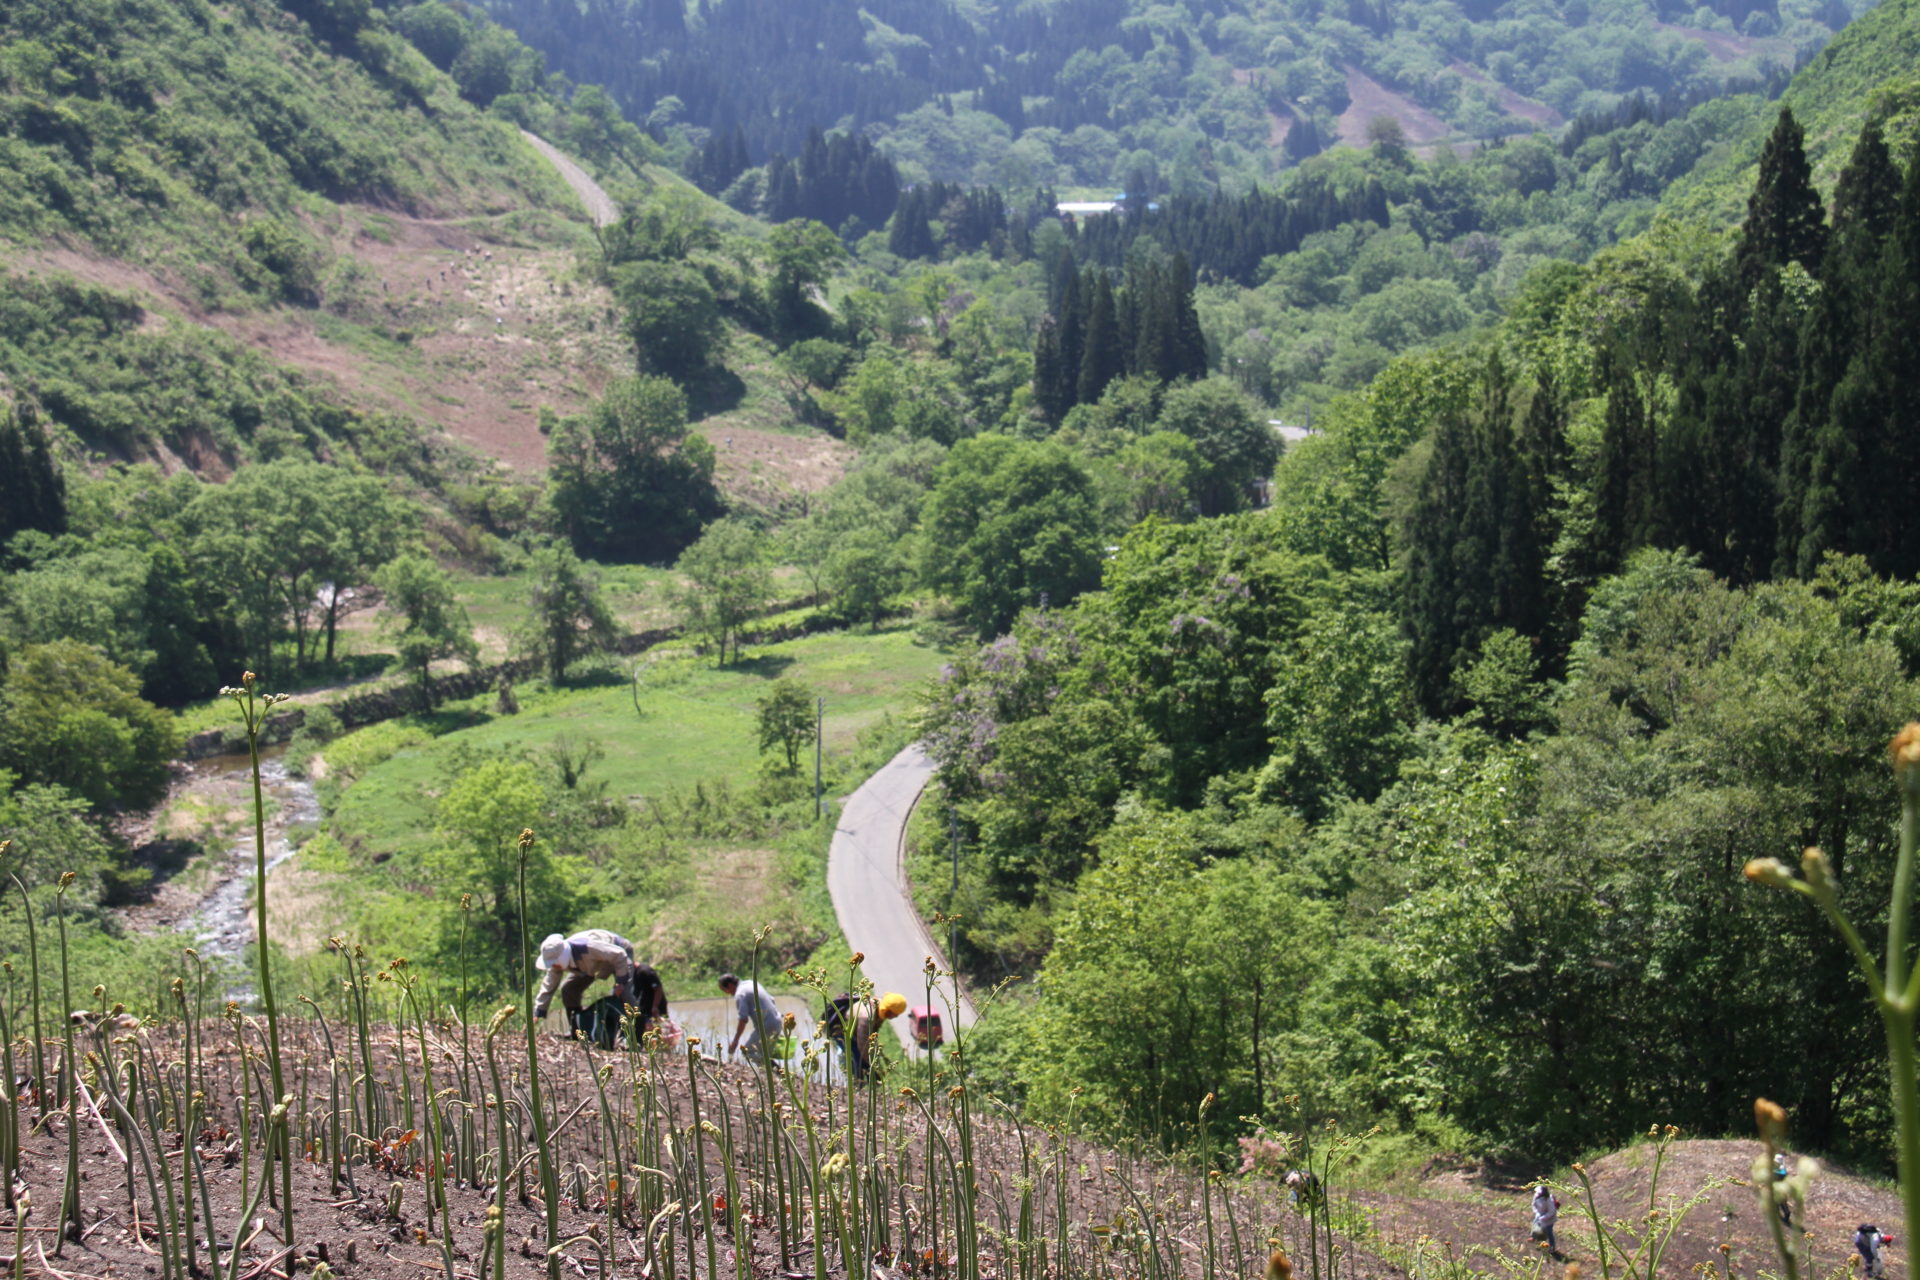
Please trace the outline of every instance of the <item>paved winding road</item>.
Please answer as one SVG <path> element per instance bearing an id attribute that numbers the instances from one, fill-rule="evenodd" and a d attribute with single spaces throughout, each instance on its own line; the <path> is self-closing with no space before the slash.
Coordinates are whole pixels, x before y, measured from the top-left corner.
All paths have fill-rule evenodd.
<path id="1" fill-rule="evenodd" d="M 570 158 L 544 139 L 522 128 L 522 136 L 552 164 L 561 177 L 580 199 L 597 227 L 607 227 L 618 220 L 619 212 L 615 203 L 598 183 Z"/>
<path id="2" fill-rule="evenodd" d="M 906 826 L 914 805 L 936 766 L 917 745 L 908 747 L 859 787 L 846 802 L 830 845 L 828 886 L 842 932 L 853 949 L 865 953 L 864 972 L 879 991 L 898 991 L 915 1006 L 925 999 L 924 963 L 930 954 L 945 968 L 944 953 L 919 918 L 907 890 L 903 860 Z M 935 990 L 933 1000 L 948 1029 L 965 1029 L 975 1021 L 975 1009 L 963 991 L 956 1010 L 951 986 Z M 893 1023 L 904 1045 L 911 1042 L 906 1018 Z"/>
<path id="3" fill-rule="evenodd" d="M 924 962 L 931 954 L 945 967 L 944 953 L 918 916 L 908 892 L 903 861 L 906 824 L 917 799 L 935 770 L 932 761 L 916 746 L 910 746 L 869 779 L 848 799 L 831 842 L 828 873 L 830 893 L 843 934 L 854 949 L 865 954 L 864 972 L 880 991 L 899 991 L 914 1005 L 925 999 Z M 542 138 L 523 130 L 524 138 L 545 157 L 579 197 L 597 226 L 608 226 L 619 218 L 617 206 L 602 188 L 572 160 Z M 957 1010 L 952 989 L 934 991 L 934 1004 L 949 1029 L 965 1029 L 975 1021 L 975 1007 L 962 991 Z M 893 1024 L 903 1044 L 910 1044 L 910 1029 L 904 1017 Z"/>

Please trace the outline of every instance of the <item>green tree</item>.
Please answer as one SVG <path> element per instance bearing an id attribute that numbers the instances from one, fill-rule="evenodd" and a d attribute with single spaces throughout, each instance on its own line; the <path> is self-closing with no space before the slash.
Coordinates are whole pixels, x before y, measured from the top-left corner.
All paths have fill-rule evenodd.
<path id="1" fill-rule="evenodd" d="M 464 47 L 467 39 L 467 26 L 456 12 L 439 0 L 427 0 L 427 3 L 414 4 L 395 13 L 392 18 L 394 26 L 431 62 L 442 71 L 450 70 Z"/>
<path id="2" fill-rule="evenodd" d="M 966 401 L 948 362 L 902 356 L 884 347 L 871 347 L 851 376 L 822 400 L 840 421 L 849 440 L 863 444 L 886 432 L 951 444 L 966 431 Z"/>
<path id="3" fill-rule="evenodd" d="M 560 683 L 570 665 L 584 656 L 611 648 L 619 628 L 600 595 L 598 579 L 566 546 L 552 546 L 536 551 L 531 559 L 528 583 L 529 614 L 521 636 L 522 648 L 545 663 L 550 681 Z"/>
<path id="4" fill-rule="evenodd" d="M 1883 501 L 1888 488 L 1878 475 L 1880 397 L 1866 357 L 1883 323 L 1876 310 L 1880 263 L 1900 207 L 1900 177 L 1877 122 L 1870 121 L 1863 130 L 1836 186 L 1831 246 L 1823 268 L 1823 287 L 1801 330 L 1799 349 L 1799 379 L 1793 412 L 1784 427 L 1780 463 L 1779 547 L 1774 567 L 1777 576 L 1812 577 L 1828 550 L 1869 550 L 1874 528 L 1884 526 Z"/>
<path id="5" fill-rule="evenodd" d="M 814 740 L 816 727 L 815 702 L 812 693 L 795 679 L 783 677 L 776 680 L 765 695 L 756 700 L 756 726 L 760 753 L 764 754 L 778 749 L 784 761 L 784 771 L 790 775 L 798 771 L 801 752 Z"/>
<path id="6" fill-rule="evenodd" d="M 1402 616 L 1411 645 L 1410 660 L 1416 693 L 1431 711 L 1455 709 L 1453 673 L 1465 665 L 1492 630 L 1507 626 L 1525 636 L 1541 636 L 1548 622 L 1541 496 L 1513 437 L 1514 410 L 1508 374 L 1496 357 L 1485 365 L 1476 402 L 1437 421 L 1431 447 L 1399 539 L 1403 552 Z"/>
<path id="7" fill-rule="evenodd" d="M 434 814 L 437 843 L 423 860 L 423 880 L 449 908 L 465 892 L 475 897 L 474 925 L 481 945 L 496 954 L 513 954 L 518 948 L 524 931 L 533 936 L 552 931 L 567 932 L 589 898 L 582 887 L 587 867 L 579 858 L 547 853 L 547 841 L 538 842 L 527 854 L 527 908 L 530 919 L 523 922 L 518 901 L 518 835 L 524 828 L 541 828 L 551 805 L 537 768 L 528 761 L 493 756 L 466 770 L 450 783 Z"/>
<path id="8" fill-rule="evenodd" d="M 64 871 L 77 873 L 77 886 L 69 890 L 68 901 L 84 912 L 125 882 L 126 872 L 118 866 L 110 843 L 88 816 L 88 803 L 59 786 L 25 782 L 17 775 L 0 768 L 0 840 L 13 843 L 1 872 L 17 874 L 35 898 L 44 901 Z M 0 922 L 4 922 L 5 936 L 0 945 L 17 956 L 27 947 L 25 923 L 17 894 L 10 892 L 0 899 Z"/>
<path id="9" fill-rule="evenodd" d="M 68 638 L 95 646 L 110 660 L 145 676 L 154 662 L 147 612 L 150 602 L 148 557 L 133 548 L 91 546 L 75 554 L 52 557 L 6 579 L 0 609 L 5 617 L 5 635 L 16 644 L 37 644 Z"/>
<path id="10" fill-rule="evenodd" d="M 1092 271 L 1091 298 L 1088 309 L 1081 362 L 1077 376 L 1075 397 L 1076 403 L 1091 404 L 1099 401 L 1108 384 L 1125 372 L 1125 359 L 1115 299 L 1109 278 L 1105 270 Z"/>
<path id="11" fill-rule="evenodd" d="M 696 254 L 721 247 L 722 236 L 711 220 L 711 205 L 694 192 L 680 187 L 660 187 L 648 193 L 644 202 L 624 204 L 620 219 L 601 233 L 602 253 L 609 268 L 640 261 L 683 263 Z M 576 104 L 595 87 L 586 85 L 576 95 Z"/>
<path id="12" fill-rule="evenodd" d="M 1322 432 L 1289 452 L 1276 470 L 1272 520 L 1280 527 L 1289 546 L 1306 553 L 1324 556 L 1334 568 L 1389 568 L 1394 554 L 1387 500 L 1389 473 L 1438 418 L 1464 403 L 1471 391 L 1474 372 L 1469 362 L 1450 355 L 1429 355 L 1396 360 L 1361 393 L 1337 399 L 1319 420 Z"/>
<path id="13" fill-rule="evenodd" d="M 1782 107 L 1774 128 L 1763 149 L 1755 189 L 1751 195 L 1737 253 L 1742 282 L 1750 288 L 1760 272 L 1792 262 L 1817 275 L 1821 269 L 1827 237 L 1824 202 L 1813 185 L 1811 167 L 1804 150 L 1804 132 L 1789 107 Z"/>
<path id="14" fill-rule="evenodd" d="M 832 537 L 825 561 L 825 579 L 833 593 L 837 605 L 846 617 L 865 618 L 875 631 L 888 602 L 910 586 L 914 576 L 904 537 L 888 530 L 882 513 L 870 507 L 872 521 L 860 521 L 858 509 L 835 513 L 850 524 Z"/>
<path id="15" fill-rule="evenodd" d="M 774 271 L 769 298 L 775 330 L 790 339 L 814 336 L 827 325 L 827 318 L 813 300 L 812 294 L 824 284 L 830 272 L 846 258 L 845 247 L 829 228 L 813 220 L 792 220 L 777 225 L 768 233 L 765 244 Z"/>
<path id="16" fill-rule="evenodd" d="M 1196 1110 L 1210 1092 L 1223 1116 L 1262 1114 L 1278 1099 L 1283 1049 L 1301 1022 L 1304 991 L 1323 962 L 1326 919 L 1321 910 L 1289 890 L 1282 866 L 1268 858 L 1210 860 L 1207 822 L 1197 815 L 1135 811 L 1121 821 L 1100 841 L 1100 865 L 1085 876 L 1059 920 L 1055 944 L 1042 969 L 1039 1006 L 1020 1072 L 1037 1115 L 1076 1115 L 1105 1132 L 1149 1132 L 1170 1144 L 1192 1139 Z"/>
<path id="17" fill-rule="evenodd" d="M 1112 696 L 1148 733 L 1157 764 L 1140 782 L 1151 799 L 1185 807 L 1201 804 L 1213 779 L 1255 771 L 1269 756 L 1269 733 L 1263 700 L 1280 658 L 1315 611 L 1326 572 L 1318 560 L 1291 552 L 1271 521 L 1252 514 L 1179 525 L 1150 520 L 1129 531 L 1105 567 L 1102 591 L 1082 602 L 1096 667 Z"/>
<path id="18" fill-rule="evenodd" d="M 1169 431 L 1159 431 L 1129 443 L 1110 461 L 1107 505 L 1111 527 L 1128 528 L 1152 516 L 1179 523 L 1198 512 L 1198 486 L 1207 466 L 1189 437 Z"/>
<path id="19" fill-rule="evenodd" d="M 1240 510 L 1252 505 L 1254 483 L 1270 478 L 1279 456 L 1279 445 L 1272 429 L 1255 414 L 1240 391 L 1227 379 L 1211 378 L 1174 386 L 1167 391 L 1155 429 L 1176 433 L 1189 439 L 1206 466 L 1197 484 L 1203 514 L 1214 515 Z"/>
<path id="20" fill-rule="evenodd" d="M 1064 348 L 1061 322 L 1051 313 L 1042 317 L 1037 330 L 1032 358 L 1034 400 L 1048 421 L 1057 425 L 1077 403 L 1078 368 L 1070 364 Z"/>
<path id="21" fill-rule="evenodd" d="M 932 589 L 952 595 L 961 617 L 983 637 L 1003 632 L 1022 609 L 1038 604 L 1043 594 L 1058 607 L 1098 583 L 1100 550 L 1098 513 L 1090 476 L 1071 455 L 1056 445 L 1014 440 L 1005 436 L 985 435 L 957 443 L 942 466 L 923 512 L 921 580 Z"/>
<path id="22" fill-rule="evenodd" d="M 181 517 L 191 536 L 188 559 L 196 574 L 213 589 L 226 592 L 244 626 L 250 665 L 264 676 L 275 667 L 273 650 L 284 624 L 292 624 L 296 670 L 318 656 L 323 635 L 330 655 L 336 620 L 349 605 L 353 588 L 366 585 L 379 565 L 391 559 L 416 513 L 376 478 L 316 462 L 284 459 L 242 468 L 227 484 L 204 487 Z"/>
<path id="23" fill-rule="evenodd" d="M 766 562 L 764 538 L 743 521 L 730 518 L 715 522 L 677 561 L 674 568 L 684 581 L 677 596 L 686 613 L 689 628 L 707 636 L 718 649 L 719 665 L 726 666 L 730 642 L 736 662 L 740 656 L 740 627 L 765 608 L 772 591 L 771 574 Z"/>
<path id="24" fill-rule="evenodd" d="M 722 500 L 714 483 L 715 454 L 708 440 L 689 431 L 686 393 L 666 378 L 640 377 L 615 381 L 597 404 L 583 414 L 562 419 L 552 426 L 548 447 L 551 506 L 574 549 L 583 555 L 624 562 L 656 562 L 672 558 L 697 537 L 703 524 L 720 513 Z"/>
<path id="25" fill-rule="evenodd" d="M 53 457 L 46 436 L 32 416 L 11 403 L 0 404 L 0 548 L 19 531 L 33 529 L 54 535 L 66 528 L 66 489 L 64 475 Z"/>
<path id="26" fill-rule="evenodd" d="M 833 391 L 852 362 L 853 350 L 846 345 L 823 338 L 812 338 L 795 343 L 777 356 L 775 364 L 788 382 L 790 401 L 807 422 L 818 421 L 825 416 L 815 394 L 821 391 Z"/>
<path id="27" fill-rule="evenodd" d="M 179 734 L 172 715 L 138 697 L 139 682 L 131 671 L 109 660 L 94 646 L 70 640 L 25 646 L 11 657 L 4 684 L 0 684 L 0 765 L 27 781 L 60 786 L 100 809 L 139 808 L 157 803 L 165 794 L 169 777 L 167 765 L 179 746 Z"/>
<path id="28" fill-rule="evenodd" d="M 620 265 L 613 270 L 613 291 L 627 313 L 627 331 L 633 341 L 640 370 L 684 381 L 697 377 L 709 367 L 726 334 L 715 292 L 698 269 L 682 261 L 639 261 Z"/>
<path id="29" fill-rule="evenodd" d="M 937 256 L 937 247 L 930 229 L 926 201 L 921 193 L 916 190 L 905 193 L 894 211 L 888 227 L 888 251 L 897 257 L 905 259 L 930 258 Z"/>
<path id="30" fill-rule="evenodd" d="M 426 555 L 408 554 L 393 561 L 376 573 L 375 582 L 383 597 L 385 638 L 395 646 L 400 667 L 413 674 L 424 701 L 431 687 L 431 662 L 457 656 L 470 664 L 477 660 L 478 650 L 466 609 L 459 603 L 448 575 Z"/>
<path id="31" fill-rule="evenodd" d="M 1391 612 L 1362 598 L 1320 608 L 1306 621 L 1298 636 L 1276 654 L 1273 681 L 1264 696 L 1272 753 L 1258 774 L 1255 794 L 1318 822 L 1343 800 L 1372 800 L 1392 781 L 1402 760 L 1411 752 L 1415 707 L 1406 679 L 1406 644 Z"/>
<path id="32" fill-rule="evenodd" d="M 526 52 L 509 31 L 491 24 L 484 24 L 469 37 L 451 65 L 451 74 L 462 96 L 481 107 L 487 107 L 500 97 L 519 88 L 523 75 L 523 56 Z"/>

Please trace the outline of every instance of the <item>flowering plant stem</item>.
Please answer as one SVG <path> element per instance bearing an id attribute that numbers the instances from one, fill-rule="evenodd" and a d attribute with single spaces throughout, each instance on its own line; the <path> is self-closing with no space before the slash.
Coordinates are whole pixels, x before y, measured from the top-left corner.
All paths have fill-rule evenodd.
<path id="1" fill-rule="evenodd" d="M 547 1115 L 541 1090 L 539 1066 L 538 1023 L 533 1010 L 533 969 L 528 931 L 527 896 L 527 865 L 535 835 L 531 829 L 523 829 L 517 841 L 518 854 L 517 867 L 519 926 L 522 960 L 522 995 L 528 1057 L 529 1104 L 532 1114 L 545 1217 L 546 1267 L 549 1280 L 560 1280 L 560 1193 L 558 1173 L 552 1153 Z"/>
<path id="2" fill-rule="evenodd" d="M 1748 880 L 1789 889 L 1811 898 L 1825 913 L 1857 961 L 1887 1034 L 1892 1099 L 1897 1123 L 1897 1160 L 1905 1223 L 1909 1236 L 1920 1227 L 1920 1087 L 1916 1083 L 1916 1029 L 1920 1022 L 1920 968 L 1909 969 L 1907 926 L 1913 905 L 1916 845 L 1920 845 L 1920 723 L 1909 723 L 1894 739 L 1890 749 L 1902 808 L 1898 851 L 1889 909 L 1884 966 L 1877 965 L 1839 902 L 1835 878 L 1824 853 L 1816 847 L 1804 850 L 1799 877 L 1778 859 L 1754 859 L 1744 868 Z"/>
<path id="3" fill-rule="evenodd" d="M 271 706 L 286 699 L 286 694 L 256 693 L 256 675 L 250 671 L 243 673 L 241 686 L 222 689 L 241 712 L 247 738 L 251 769 L 254 816 L 256 931 L 256 952 L 262 1002 L 267 1020 L 268 1065 L 272 1087 L 272 1103 L 290 1100 L 284 1082 L 277 1010 L 271 974 L 267 866 L 264 830 L 264 804 L 259 747 L 260 734 Z M 282 1240 L 289 1246 L 294 1245 L 294 1210 L 290 1191 L 291 1153 L 286 1146 L 286 1130 L 283 1126 L 277 1138 L 269 1133 L 269 1160 L 276 1158 L 283 1164 L 283 1177 L 290 1183 L 282 1197 Z M 271 1180 L 271 1167 L 263 1175 Z"/>

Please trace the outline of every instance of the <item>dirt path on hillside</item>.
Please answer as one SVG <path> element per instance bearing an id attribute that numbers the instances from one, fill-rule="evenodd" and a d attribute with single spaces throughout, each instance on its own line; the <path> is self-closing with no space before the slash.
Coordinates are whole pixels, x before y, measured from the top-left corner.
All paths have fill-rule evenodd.
<path id="1" fill-rule="evenodd" d="M 572 160 L 544 139 L 523 129 L 522 136 L 552 164 L 561 177 L 580 199 L 596 226 L 605 227 L 617 221 L 619 214 L 617 205 L 599 184 Z"/>
<path id="2" fill-rule="evenodd" d="M 1546 104 L 1524 96 L 1508 86 L 1494 80 L 1478 68 L 1458 59 L 1453 59 L 1448 66 L 1463 78 L 1492 91 L 1502 110 L 1511 116 L 1528 121 L 1540 128 L 1552 128 L 1564 122 L 1559 112 Z"/>

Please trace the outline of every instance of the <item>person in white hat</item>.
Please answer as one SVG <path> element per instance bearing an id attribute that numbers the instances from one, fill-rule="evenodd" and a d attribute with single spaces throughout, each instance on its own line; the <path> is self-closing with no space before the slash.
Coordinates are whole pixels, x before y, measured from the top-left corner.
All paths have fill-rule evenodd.
<path id="1" fill-rule="evenodd" d="M 631 943 L 619 935 L 603 929 L 588 929 L 567 937 L 555 932 L 542 941 L 537 964 L 546 973 L 535 999 L 534 1017 L 545 1018 L 556 989 L 569 1019 L 570 1034 L 574 1034 L 572 1017 L 581 1011 L 583 994 L 597 979 L 611 977 L 614 981 L 614 996 L 626 1004 L 632 1000 L 635 968 Z"/>

